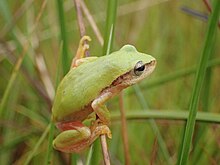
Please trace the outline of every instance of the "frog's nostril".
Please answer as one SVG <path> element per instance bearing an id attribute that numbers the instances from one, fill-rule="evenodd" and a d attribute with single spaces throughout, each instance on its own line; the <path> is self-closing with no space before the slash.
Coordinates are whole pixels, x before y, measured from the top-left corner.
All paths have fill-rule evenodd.
<path id="1" fill-rule="evenodd" d="M 148 64 L 152 65 L 156 64 L 156 60 L 153 60 Z"/>

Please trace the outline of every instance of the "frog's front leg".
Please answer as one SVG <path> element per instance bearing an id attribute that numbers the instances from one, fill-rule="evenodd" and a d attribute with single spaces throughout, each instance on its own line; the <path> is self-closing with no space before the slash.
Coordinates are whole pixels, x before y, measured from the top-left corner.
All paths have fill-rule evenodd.
<path id="1" fill-rule="evenodd" d="M 100 121 L 105 124 L 108 125 L 110 124 L 110 113 L 107 108 L 104 104 L 105 102 L 111 98 L 116 95 L 123 89 L 127 87 L 126 83 L 125 85 L 120 85 L 107 89 L 106 89 L 103 91 L 102 92 L 99 97 L 98 97 L 93 101 L 91 105 L 94 111 L 98 116 Z"/>
<path id="2" fill-rule="evenodd" d="M 75 122 L 69 122 L 61 123 L 57 124 L 57 127 L 63 131 L 57 136 L 53 142 L 53 144 L 54 148 L 63 152 L 70 153 L 74 152 L 78 153 L 84 150 L 88 147 L 102 134 L 107 134 L 110 139 L 111 137 L 111 133 L 107 125 L 98 125 L 93 129 L 89 129 L 91 128 L 87 127 L 80 122 L 78 121 Z"/>
<path id="3" fill-rule="evenodd" d="M 104 106 L 104 103 L 113 96 L 113 93 L 109 92 L 108 92 L 106 93 L 105 93 L 101 95 L 93 101 L 91 105 L 94 111 L 98 116 L 101 122 L 107 125 L 111 124 L 110 123 L 110 113 L 105 104 Z"/>

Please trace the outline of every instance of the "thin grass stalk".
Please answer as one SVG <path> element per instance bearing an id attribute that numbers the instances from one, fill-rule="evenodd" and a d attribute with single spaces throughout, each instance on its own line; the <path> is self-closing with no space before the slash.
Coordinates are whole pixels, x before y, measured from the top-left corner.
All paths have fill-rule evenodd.
<path id="1" fill-rule="evenodd" d="M 13 139 L 5 143 L 4 146 L 2 144 L 0 150 L 0 155 L 2 155 L 6 152 L 10 150 L 15 148 L 18 145 L 22 143 L 22 142 L 27 140 L 28 142 L 28 138 L 29 140 L 32 136 L 33 138 L 33 134 L 39 132 L 37 131 L 33 129 L 34 130 L 29 131 L 31 132 L 26 132 L 21 135 L 15 135 L 17 136 Z M 3 161 L 0 162 L 3 164 Z M 5 160 L 4 161 L 5 163 Z"/>
<path id="2" fill-rule="evenodd" d="M 3 96 L 0 106 L 0 116 L 2 119 L 4 115 L 3 113 L 7 102 L 10 94 L 13 88 L 13 86 L 15 82 L 17 76 L 19 72 L 19 70 L 24 58 L 29 46 L 28 45 L 27 43 L 26 45 L 24 45 L 22 54 L 21 55 L 16 63 L 10 79 L 5 91 L 3 95 Z"/>
<path id="3" fill-rule="evenodd" d="M 187 119 L 186 131 L 184 137 L 183 143 L 180 154 L 178 158 L 178 164 L 183 165 L 187 164 L 188 159 L 191 145 L 192 137 L 193 135 L 196 118 L 197 110 L 198 106 L 199 96 L 205 75 L 208 62 L 211 52 L 213 48 L 213 43 L 215 32 L 215 30 L 217 26 L 220 10 L 220 2 L 219 0 L 215 0 L 213 4 L 214 8 L 213 13 L 211 13 L 210 21 L 209 21 L 207 34 L 206 35 L 205 43 L 202 54 L 200 58 L 200 60 L 195 80 L 191 99 L 190 103 L 188 121 Z"/>
<path id="4" fill-rule="evenodd" d="M 110 53 L 112 47 L 114 34 L 115 24 L 117 12 L 117 0 L 108 0 L 107 16 L 106 16 L 107 18 L 105 30 L 104 43 L 103 50 L 103 54 L 107 54 L 106 55 Z"/>
<path id="5" fill-rule="evenodd" d="M 127 120 L 143 120 L 154 119 L 161 120 L 159 119 L 166 120 L 183 121 L 187 120 L 189 113 L 188 111 L 184 111 L 172 110 L 174 111 L 166 110 L 156 110 L 152 109 L 151 111 L 144 110 L 146 111 L 140 110 L 135 109 L 137 110 L 130 112 L 126 112 L 126 114 L 125 115 Z M 198 112 L 196 116 L 196 121 L 199 122 L 207 123 L 212 124 L 210 123 L 216 124 L 220 124 L 220 114 L 216 113 L 204 112 Z M 113 122 L 119 120 L 120 120 L 120 113 L 118 112 L 112 112 L 111 115 L 111 119 Z"/>
<path id="6" fill-rule="evenodd" d="M 12 28 L 12 32 L 10 33 L 15 41 L 15 42 L 17 45 L 18 50 L 21 50 L 21 46 L 22 44 L 23 54 L 22 52 L 23 56 L 21 61 L 19 56 L 20 63 L 22 62 L 30 45 L 29 41 L 25 40 L 24 42 L 19 42 L 19 41 L 18 37 L 16 33 Z M 37 26 L 38 23 L 41 17 L 46 5 L 47 0 L 44 0 L 42 4 L 39 12 L 36 18 L 35 23 L 32 27 L 31 32 L 30 30 L 29 35 L 31 35 Z M 11 89 L 10 85 L 11 87 L 13 83 L 10 82 L 15 81 L 16 75 L 14 74 L 12 74 L 12 79 L 9 80 L 9 83 L 8 85 Z M 6 19 L 12 20 L 11 15 L 8 10 L 6 14 L 5 19 L 8 20 Z M 30 61 L 32 60 L 27 60 L 26 58 L 26 66 L 30 66 Z M 4 0 L 3 3 L 3 5 L 7 6 L 7 4 Z M 2 7 L 2 3 L 0 6 Z M 29 70 L 28 68 L 27 70 Z M 10 93 L 9 91 L 8 93 Z M 24 62 L 25 64 L 25 61 Z"/>
<path id="7" fill-rule="evenodd" d="M 25 14 L 26 10 L 30 7 L 34 0 L 26 0 L 16 11 L 13 16 L 13 19 L 8 22 L 4 26 L 0 32 L 0 38 L 4 38 L 4 36 L 8 34 L 16 24 L 19 19 L 20 18 Z"/>
<path id="8" fill-rule="evenodd" d="M 60 30 L 61 41 L 62 49 L 62 68 L 62 75 L 64 75 L 69 71 L 70 63 L 69 55 L 68 50 L 68 41 L 66 33 L 66 26 L 64 12 L 63 2 L 64 3 L 62 0 L 57 0 L 57 7 L 59 20 Z M 46 163 L 49 162 L 50 162 L 51 158 L 52 146 L 52 142 L 54 131 L 54 124 L 51 123 L 50 126 L 51 126 L 50 129 L 49 137 L 48 150 L 47 154 Z M 56 84 L 58 84 L 59 80 L 57 75 Z"/>
<path id="9" fill-rule="evenodd" d="M 15 88 L 14 86 L 18 75 L 20 70 L 20 68 L 24 60 L 24 59 L 29 47 L 29 45 L 27 42 L 23 45 L 23 49 L 21 55 L 19 56 L 12 73 L 5 91 L 3 95 L 3 97 L 0 104 L 0 118 L 6 120 L 11 118 L 11 119 L 13 118 L 12 114 L 14 114 L 14 111 L 6 111 L 7 107 L 7 104 L 9 100 L 9 98 Z M 8 134 L 9 136 L 11 132 L 5 128 L 7 128 L 2 127 L 0 131 L 2 133 L 3 137 L 3 141 L 2 145 L 4 146 L 8 139 Z M 9 154 L 5 153 L 7 154 L 2 154 L 0 157 L 0 162 L 5 162 L 6 159 L 6 162 L 9 157 Z M 15 91 L 13 94 L 14 97 L 15 93 Z M 12 104 L 12 101 L 9 103 Z M 11 98 L 12 100 L 12 97 Z M 6 112 L 8 113 L 5 113 Z"/>
<path id="10" fill-rule="evenodd" d="M 31 160 L 34 156 L 36 152 L 39 148 L 42 142 L 45 140 L 51 126 L 50 125 L 52 124 L 49 124 L 42 135 L 41 136 L 37 143 L 36 144 L 33 149 L 28 156 L 29 157 L 25 160 L 24 165 L 28 165 L 29 164 Z"/>
<path id="11" fill-rule="evenodd" d="M 194 153 L 192 162 L 195 162 L 192 164 L 196 164 L 199 160 L 200 159 L 203 152 L 204 152 L 201 146 L 205 146 L 206 141 L 203 141 L 205 136 L 207 132 L 207 125 L 202 123 L 199 123 L 197 127 L 197 129 L 196 134 L 195 134 L 193 139 L 193 143 L 197 144 L 201 144 L 199 145 L 194 146 L 193 151 Z M 205 77 L 206 81 L 203 87 L 205 87 L 202 96 L 201 94 L 202 106 L 202 111 L 208 111 L 209 99 L 210 83 L 210 75 L 209 75 Z"/>
<path id="12" fill-rule="evenodd" d="M 5 21 L 6 22 L 12 22 L 13 18 L 9 8 L 8 2 L 5 0 L 1 0 L 0 3 L 0 9 L 1 9 L 0 11 L 2 14 Z M 15 25 L 8 34 L 8 36 L 12 37 L 13 41 L 15 41 L 17 50 L 20 53 L 22 53 L 24 43 L 23 43 L 20 41 L 18 36 L 17 35 L 16 30 L 17 30 Z M 27 70 L 31 69 L 30 68 L 30 65 L 33 65 L 31 64 L 30 63 L 31 60 L 27 59 L 29 58 L 27 55 L 25 58 L 24 56 L 23 64 L 28 68 Z M 4 37 L 5 34 L 0 34 L 0 37 Z M 0 38 L 1 39 L 3 40 L 3 38 Z"/>
<path id="13" fill-rule="evenodd" d="M 33 122 L 37 123 L 38 124 L 38 128 L 44 128 L 46 124 L 47 125 L 48 124 L 48 120 L 45 119 L 42 115 L 37 113 L 36 111 L 32 111 L 31 109 L 27 108 L 24 106 L 18 105 L 20 106 L 15 106 L 17 107 L 15 111 L 15 112 L 20 114 L 28 118 Z"/>
<path id="14" fill-rule="evenodd" d="M 212 68 L 208 67 L 206 72 L 205 79 L 202 91 L 201 98 L 201 110 L 204 112 L 208 112 L 209 110 L 210 95 L 211 85 L 212 72 Z M 204 138 L 207 132 L 207 125 L 203 124 L 199 124 L 197 127 L 197 130 L 195 135 L 193 139 L 193 142 L 199 144 L 201 144 L 205 146 L 205 142 L 207 141 L 202 141 Z M 193 148 L 193 150 L 194 154 L 192 162 L 195 162 L 192 164 L 196 164 L 198 162 L 203 151 L 201 148 L 201 145 L 198 145 Z"/>
<path id="15" fill-rule="evenodd" d="M 21 72 L 26 80 L 31 86 L 35 91 L 37 93 L 45 100 L 48 105 L 48 107 L 51 107 L 51 101 L 49 97 L 47 95 L 42 85 L 41 83 L 40 85 L 40 81 L 32 78 L 30 73 L 28 73 L 28 72 L 24 65 L 21 65 L 21 69 L 20 67 Z M 15 65 L 16 61 L 15 54 L 9 47 L 6 42 L 0 41 L 2 45 L 3 43 L 4 48 L 8 53 L 9 51 L 8 58 L 8 59 L 11 65 Z"/>
<path id="16" fill-rule="evenodd" d="M 11 131 L 9 124 L 8 125 L 7 121 L 12 121 L 15 119 L 16 113 L 16 112 L 12 110 L 14 106 L 19 98 L 19 93 L 18 88 L 19 90 L 19 85 L 21 85 L 21 84 L 19 80 L 21 79 L 17 78 L 17 80 L 13 86 L 13 91 L 11 95 L 10 93 L 10 97 L 8 101 L 7 102 L 6 108 L 4 110 L 4 120 L 2 121 L 6 121 L 5 125 L 2 125 L 1 128 L 1 133 L 0 133 L 2 136 L 2 141 L 1 146 L 3 146 L 3 147 L 7 144 L 12 140 L 12 137 L 16 137 L 18 135 L 14 132 L 16 131 Z M 12 149 L 11 150 L 5 151 L 0 154 L 0 160 L 1 164 L 6 164 L 11 161 L 11 152 L 15 150 Z M 16 120 L 18 124 L 19 123 L 23 121 L 20 120 Z"/>
<path id="17" fill-rule="evenodd" d="M 31 85 L 32 85 L 36 88 L 37 92 L 45 98 L 49 106 L 51 105 L 51 102 L 46 94 L 43 90 L 42 86 L 39 83 L 39 82 L 34 81 L 28 73 L 29 71 L 33 69 L 33 65 L 32 61 L 29 56 L 25 55 L 23 62 L 23 68 L 21 65 L 21 69 L 26 78 L 30 81 Z M 22 42 L 20 42 L 19 37 L 21 36 L 18 36 L 16 30 L 16 26 L 12 26 L 14 27 L 11 27 L 11 32 L 10 30 L 8 34 L 9 36 L 11 35 L 16 45 L 17 51 L 22 53 L 24 45 L 29 44 L 30 44 L 28 40 L 26 40 Z M 0 2 L 0 8 L 1 8 L 0 12 L 2 12 L 4 16 L 4 18 L 6 22 L 13 22 L 14 17 L 16 17 L 16 14 L 13 18 L 12 15 L 9 10 L 8 3 L 4 0 Z M 28 35 L 30 35 L 33 33 L 37 26 L 44 10 L 47 2 L 47 0 L 44 0 L 41 5 L 39 12 L 40 13 L 38 13 L 33 26 Z M 0 37 L 3 37 L 4 35 L 5 34 L 0 34 Z M 26 38 L 26 37 L 22 35 L 22 38 Z M 26 7 L 30 5 L 28 1 L 28 5 Z M 22 6 L 21 8 L 26 8 Z M 22 14 L 24 12 L 23 10 Z M 2 38 L 1 38 L 2 40 L 4 39 Z M 31 74 L 32 76 L 32 73 Z"/>
<path id="18" fill-rule="evenodd" d="M 92 148 L 93 152 L 92 153 L 92 159 L 90 160 L 91 164 L 90 162 L 91 165 L 95 164 L 99 164 L 100 162 L 101 153 L 100 142 L 97 138 L 96 141 L 93 143 Z M 91 151 L 91 148 L 90 149 Z"/>
<path id="19" fill-rule="evenodd" d="M 86 161 L 86 165 L 90 165 L 91 163 L 92 156 L 93 154 L 92 155 L 93 151 L 93 145 L 92 145 L 89 150 Z"/>
<path id="20" fill-rule="evenodd" d="M 166 144 L 163 139 L 161 133 L 160 135 L 160 131 L 156 123 L 152 118 L 151 120 L 149 120 L 150 125 L 155 135 L 158 140 L 158 143 L 162 154 L 168 164 L 172 164 L 170 157 L 170 155 L 167 149 Z M 148 110 L 149 108 L 146 101 L 145 100 L 145 99 L 142 92 L 141 91 L 138 85 L 134 85 L 133 87 L 135 90 L 136 96 L 137 96 L 140 103 L 143 109 Z"/>
<path id="21" fill-rule="evenodd" d="M 97 38 L 101 45 L 102 47 L 104 43 L 104 42 L 103 38 L 99 29 L 97 26 L 95 21 L 92 15 L 88 9 L 86 5 L 83 0 L 82 0 L 80 1 L 79 1 L 81 5 L 81 7 L 85 15 L 93 30 Z"/>
<path id="22" fill-rule="evenodd" d="M 6 0 L 1 0 L 0 2 L 0 6 L 1 12 L 6 21 L 11 20 L 12 15 L 11 14 L 9 9 L 8 4 Z"/>
<path id="23" fill-rule="evenodd" d="M 48 165 L 52 163 L 51 157 L 53 152 L 53 148 L 52 144 L 54 136 L 55 126 L 53 122 L 51 120 L 50 122 L 49 134 L 48 141 L 48 146 L 46 154 L 45 165 Z"/>
<path id="24" fill-rule="evenodd" d="M 20 38 L 25 38 L 27 37 L 23 35 L 21 36 L 17 34 L 18 28 L 17 29 L 16 26 L 12 27 L 10 33 L 7 34 L 15 41 L 18 52 L 22 52 L 23 48 L 23 44 L 24 45 L 29 41 L 25 40 L 25 41 L 22 39 Z M 7 2 L 4 0 L 0 2 L 0 6 L 1 10 L 0 11 L 4 16 L 5 21 L 8 22 L 12 22 L 13 20 L 12 14 L 11 14 L 8 6 L 8 2 Z M 48 0 L 44 0 L 42 4 L 39 12 L 36 18 L 35 23 L 32 28 L 28 35 L 31 35 L 36 28 L 38 24 L 46 5 L 47 1 Z M 29 56 L 25 56 L 23 63 L 25 67 L 26 67 L 28 71 L 33 70 L 33 65 L 32 61 Z M 0 34 L 0 37 L 2 37 L 4 36 L 4 34 Z M 4 38 L 0 38 L 2 39 Z"/>
<path id="25" fill-rule="evenodd" d="M 70 65 L 70 61 L 68 51 L 68 41 L 66 33 L 66 27 L 64 13 L 63 3 L 65 3 L 61 0 L 57 0 L 57 7 L 59 18 L 60 31 L 61 39 L 63 44 L 62 55 L 62 63 L 63 75 L 65 75 L 69 70 Z"/>
<path id="26" fill-rule="evenodd" d="M 82 0 L 74 0 L 75 7 L 76 9 L 77 17 L 78 27 L 79 25 L 80 36 L 82 37 L 86 35 L 86 31 L 85 26 L 83 20 L 83 16 L 81 10 L 81 5 L 80 1 Z M 90 54 L 88 50 L 85 51 L 85 56 L 88 57 L 90 56 Z M 84 44 L 88 44 L 88 41 L 84 41 Z"/>
<path id="27" fill-rule="evenodd" d="M 53 152 L 53 148 L 52 144 L 54 136 L 55 126 L 53 123 L 53 122 L 50 118 L 50 127 L 48 141 L 48 147 L 46 155 L 45 164 L 45 165 L 50 164 L 51 160 L 51 157 Z M 62 64 L 61 60 L 62 58 L 63 42 L 61 42 L 59 52 L 58 65 L 57 67 L 58 69 L 56 73 L 56 83 L 55 88 L 56 90 L 60 81 L 60 79 Z"/>
<path id="28" fill-rule="evenodd" d="M 15 80 L 17 76 L 17 73 L 13 72 L 5 91 L 1 102 L 0 109 L 0 118 L 1 116 L 3 112 L 2 112 L 4 108 L 6 101 Z M 2 14 L 5 21 L 6 22 L 11 22 L 12 18 L 12 14 L 10 12 L 9 6 L 7 1 L 6 0 L 2 0 L 1 2 L 0 0 L 0 9 L 1 9 L 0 11 Z M 27 48 L 25 48 L 24 44 L 21 48 L 22 43 L 21 45 L 19 42 L 16 42 L 18 46 L 18 49 L 21 50 L 21 54 L 24 54 L 25 57 L 24 50 L 25 50 L 25 53 L 28 51 L 26 50 L 25 49 L 28 49 L 28 45 Z M 12 35 L 15 41 L 18 41 L 14 32 L 13 30 L 11 33 L 8 33 Z M 24 57 L 22 57 L 22 61 L 19 59 L 17 60 L 23 62 L 24 61 Z M 2 37 L 4 36 L 4 34 L 0 34 L 0 37 Z M 21 58 L 21 57 L 22 56 L 18 57 L 19 58 Z M 17 67 L 20 68 L 20 67 L 21 66 Z M 3 38 L 0 38 L 1 39 Z"/>

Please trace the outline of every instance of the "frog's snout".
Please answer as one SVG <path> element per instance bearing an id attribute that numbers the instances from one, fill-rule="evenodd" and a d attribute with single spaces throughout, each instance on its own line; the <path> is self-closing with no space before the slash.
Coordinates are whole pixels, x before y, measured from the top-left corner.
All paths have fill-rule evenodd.
<path id="1" fill-rule="evenodd" d="M 148 64 L 147 62 L 147 66 L 155 66 L 157 62 L 156 59 L 151 60 Z"/>

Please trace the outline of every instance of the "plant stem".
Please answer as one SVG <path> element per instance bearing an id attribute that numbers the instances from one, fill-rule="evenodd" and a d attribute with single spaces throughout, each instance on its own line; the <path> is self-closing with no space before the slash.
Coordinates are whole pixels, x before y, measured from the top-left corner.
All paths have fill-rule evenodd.
<path id="1" fill-rule="evenodd" d="M 125 159 L 125 163 L 126 165 L 130 165 L 129 147 L 128 139 L 127 128 L 125 113 L 124 105 L 123 100 L 123 93 L 122 91 L 119 95 L 119 103 L 120 107 L 121 119 L 122 135 L 123 143 L 124 151 Z"/>
<path id="2" fill-rule="evenodd" d="M 68 42 L 66 34 L 66 27 L 64 14 L 63 1 L 61 0 L 57 0 L 57 4 L 59 17 L 60 27 L 60 31 L 61 39 L 63 43 L 62 59 L 62 63 L 63 75 L 65 75 L 69 70 L 70 62 L 68 54 Z"/>
<path id="3" fill-rule="evenodd" d="M 206 36 L 205 43 L 202 54 L 200 60 L 194 84 L 193 91 L 190 104 L 189 110 L 189 114 L 186 126 L 186 131 L 184 137 L 183 143 L 179 157 L 178 162 L 178 164 L 183 165 L 187 164 L 188 159 L 191 145 L 192 138 L 194 130 L 198 105 L 199 97 L 201 89 L 205 75 L 209 58 L 212 50 L 213 48 L 215 30 L 217 25 L 219 16 L 220 8 L 220 2 L 219 0 L 215 0 L 214 3 L 214 9 L 212 14 L 211 15 Z"/>

